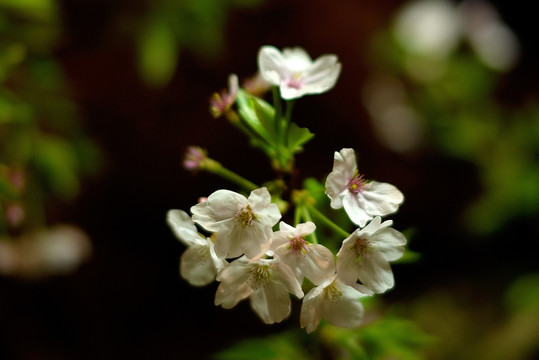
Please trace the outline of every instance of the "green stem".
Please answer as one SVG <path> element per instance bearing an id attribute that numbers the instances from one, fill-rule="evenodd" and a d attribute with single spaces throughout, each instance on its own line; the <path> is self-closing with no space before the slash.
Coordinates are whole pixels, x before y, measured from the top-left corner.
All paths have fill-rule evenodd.
<path id="1" fill-rule="evenodd" d="M 287 147 L 288 145 L 288 135 L 289 127 L 291 119 L 292 110 L 295 103 L 295 100 L 291 100 L 286 102 L 286 113 L 281 125 L 282 126 L 283 136 L 283 142 Z"/>
<path id="2" fill-rule="evenodd" d="M 273 85 L 272 90 L 274 106 L 275 110 L 274 123 L 276 134 L 276 138 L 278 143 L 283 143 L 279 140 L 283 140 L 281 138 L 281 130 L 282 108 L 280 95 L 279 91 L 280 91 L 278 87 L 274 86 Z"/>
<path id="3" fill-rule="evenodd" d="M 327 217 L 312 205 L 307 205 L 308 208 L 313 215 L 319 220 L 336 232 L 346 238 L 350 236 L 350 234 L 335 223 Z"/>
<path id="4" fill-rule="evenodd" d="M 300 223 L 301 219 L 301 207 L 296 206 L 295 208 L 294 215 L 294 226 L 296 226 Z"/>
<path id="5" fill-rule="evenodd" d="M 312 217 L 310 211 L 310 207 L 304 206 L 301 207 L 302 211 L 302 214 L 305 221 L 311 221 L 312 223 Z M 315 232 L 314 232 L 307 236 L 310 238 L 311 242 L 311 243 L 318 244 L 318 240 Z"/>
<path id="6" fill-rule="evenodd" d="M 259 186 L 226 168 L 222 166 L 219 162 L 209 158 L 205 158 L 202 168 L 207 171 L 222 177 L 242 187 L 247 190 L 251 191 L 259 188 Z"/>

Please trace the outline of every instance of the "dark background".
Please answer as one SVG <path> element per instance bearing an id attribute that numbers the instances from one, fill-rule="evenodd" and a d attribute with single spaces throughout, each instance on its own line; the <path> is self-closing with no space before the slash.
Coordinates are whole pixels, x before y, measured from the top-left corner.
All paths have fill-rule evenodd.
<path id="1" fill-rule="evenodd" d="M 538 269 L 531 247 L 537 239 L 537 228 L 529 218 L 516 219 L 489 239 L 488 246 L 461 230 L 457 216 L 481 191 L 475 166 L 427 150 L 405 155 L 394 154 L 377 143 L 360 99 L 360 88 L 368 74 L 364 56 L 371 34 L 388 24 L 401 1 L 269 1 L 253 9 L 235 10 L 228 14 L 225 50 L 217 57 L 207 58 L 182 49 L 177 70 L 170 84 L 159 90 L 146 86 L 137 75 L 132 37 L 115 28 L 119 17 L 146 11 L 143 1 L 70 0 L 61 2 L 65 30 L 55 53 L 67 75 L 72 96 L 79 105 L 85 131 L 101 146 L 105 163 L 100 175 L 87 180 L 78 201 L 61 205 L 52 219 L 77 223 L 90 234 L 94 247 L 94 256 L 73 275 L 30 282 L 0 278 L 0 359 L 182 358 L 203 359 L 238 340 L 272 333 L 299 324 L 297 307 L 290 319 L 279 325 L 264 326 L 244 301 L 230 311 L 212 306 L 216 283 L 203 288 L 193 288 L 178 276 L 178 261 L 184 247 L 173 237 L 164 220 L 167 209 L 177 208 L 187 210 L 201 197 L 228 185 L 210 174 L 191 175 L 181 168 L 182 153 L 188 145 L 201 145 L 226 166 L 261 184 L 273 175 L 262 153 L 250 149 L 245 138 L 223 120 L 212 119 L 207 109 L 210 93 L 225 87 L 228 74 L 235 71 L 242 79 L 256 72 L 256 55 L 260 45 L 271 44 L 280 47 L 301 45 L 314 57 L 327 53 L 337 53 L 344 69 L 335 89 L 321 96 L 301 98 L 294 110 L 294 119 L 317 135 L 296 161 L 302 175 L 323 179 L 331 169 L 334 151 L 353 146 L 359 154 L 360 168 L 372 178 L 394 183 L 407 197 L 399 213 L 392 217 L 398 229 L 417 228 L 410 248 L 424 255 L 419 263 L 394 267 L 397 287 L 383 297 L 389 302 L 409 301 L 426 290 L 438 287 L 462 289 L 471 308 L 499 296 L 501 289 L 519 274 Z M 509 102 L 518 102 L 518 95 L 537 90 L 534 17 L 528 2 L 496 1 L 495 5 L 522 42 L 523 54 L 519 67 L 510 74 L 498 93 Z M 511 245 L 518 240 L 518 249 Z"/>

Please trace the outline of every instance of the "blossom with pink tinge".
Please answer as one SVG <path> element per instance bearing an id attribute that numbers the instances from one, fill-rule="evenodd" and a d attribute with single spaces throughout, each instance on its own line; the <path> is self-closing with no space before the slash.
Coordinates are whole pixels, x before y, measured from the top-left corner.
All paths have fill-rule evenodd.
<path id="1" fill-rule="evenodd" d="M 322 319 L 333 325 L 346 328 L 354 328 L 359 326 L 363 320 L 364 308 L 359 298 L 372 294 L 361 286 L 350 286 L 342 283 L 335 273 L 318 286 L 310 290 L 304 297 L 300 315 L 300 325 L 309 333 L 315 330 Z"/>
<path id="2" fill-rule="evenodd" d="M 382 216 L 397 212 L 399 205 L 405 200 L 403 195 L 393 184 L 365 180 L 363 176 L 358 173 L 355 154 L 353 149 L 346 148 L 334 153 L 334 164 L 332 172 L 328 176 L 325 185 L 326 189 L 325 192 L 331 200 L 330 206 L 335 209 L 344 208 L 352 222 L 362 227 L 375 216 Z"/>
<path id="3" fill-rule="evenodd" d="M 316 229 L 315 223 L 310 222 L 298 224 L 297 227 L 290 226 L 284 222 L 280 222 L 280 231 L 275 232 L 272 239 L 271 248 L 279 258 L 293 269 L 299 282 L 302 283 L 305 276 L 313 283 L 317 285 L 323 282 L 329 276 L 335 274 L 335 260 L 332 252 L 323 245 L 311 243 L 304 239 Z"/>
<path id="4" fill-rule="evenodd" d="M 243 256 L 231 263 L 218 274 L 217 280 L 221 282 L 217 290 L 215 298 L 215 305 L 228 309 L 235 307 L 238 302 L 249 297 L 251 307 L 265 323 L 270 324 L 280 322 L 290 315 L 291 309 L 290 293 L 301 299 L 304 294 L 300 285 L 289 266 L 285 264 L 277 258 L 270 259 L 262 258 L 248 259 Z"/>
<path id="5" fill-rule="evenodd" d="M 362 229 L 358 229 L 343 241 L 341 248 L 337 255 L 337 273 L 342 282 L 349 285 L 355 285 L 358 280 L 366 287 L 376 293 L 382 293 L 394 286 L 394 277 L 389 262 L 397 260 L 403 255 L 406 240 L 402 233 L 390 227 L 392 223 L 391 219 L 382 223 L 380 217 L 375 217 L 367 226 Z"/>
<path id="6" fill-rule="evenodd" d="M 296 99 L 308 94 L 318 94 L 323 93 L 333 88 L 340 74 L 341 66 L 336 55 L 324 55 L 320 57 L 313 62 L 305 50 L 299 47 L 289 48 L 285 48 L 282 52 L 272 46 L 264 46 L 259 50 L 258 57 L 258 63 L 259 71 L 262 76 L 267 82 L 280 88 L 281 97 L 286 100 Z"/>
<path id="7" fill-rule="evenodd" d="M 266 187 L 252 190 L 248 198 L 240 194 L 227 190 L 218 190 L 211 194 L 205 202 L 199 203 L 191 208 L 192 219 L 206 230 L 216 233 L 215 240 L 215 251 L 218 256 L 224 258 L 235 258 L 244 254 L 249 258 L 253 258 L 269 248 L 271 237 L 273 233 L 272 228 L 280 219 L 281 215 L 277 206 L 271 202 L 271 196 Z"/>

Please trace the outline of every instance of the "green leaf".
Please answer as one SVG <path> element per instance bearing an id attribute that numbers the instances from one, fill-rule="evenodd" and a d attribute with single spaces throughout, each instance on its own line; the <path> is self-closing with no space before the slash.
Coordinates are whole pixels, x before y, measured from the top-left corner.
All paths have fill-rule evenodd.
<path id="1" fill-rule="evenodd" d="M 293 154 L 299 152 L 303 150 L 303 145 L 313 138 L 314 134 L 310 132 L 307 128 L 302 128 L 298 127 L 295 123 L 290 123 L 287 142 L 290 153 Z"/>
<path id="2" fill-rule="evenodd" d="M 236 101 L 239 113 L 241 118 L 250 129 L 264 140 L 270 145 L 274 143 L 271 135 L 268 131 L 271 127 L 271 123 L 268 122 L 273 120 L 273 115 L 268 120 L 268 115 L 274 113 L 274 110 L 272 106 L 262 100 L 249 95 L 240 89 L 237 96 Z"/>
<path id="3" fill-rule="evenodd" d="M 139 49 L 138 64 L 140 75 L 147 84 L 154 87 L 161 87 L 167 84 L 171 79 L 176 68 L 179 49 L 177 41 L 171 27 L 162 19 L 157 17 L 148 22 L 146 26 L 139 35 Z"/>

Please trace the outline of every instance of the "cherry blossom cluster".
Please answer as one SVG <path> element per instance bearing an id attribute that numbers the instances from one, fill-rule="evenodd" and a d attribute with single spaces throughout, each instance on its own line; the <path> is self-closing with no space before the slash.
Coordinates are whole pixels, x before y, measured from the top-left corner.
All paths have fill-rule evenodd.
<path id="1" fill-rule="evenodd" d="M 180 259 L 180 275 L 193 286 L 204 286 L 216 281 L 220 282 L 215 297 L 215 305 L 228 309 L 235 307 L 241 301 L 248 298 L 252 309 L 267 324 L 278 323 L 287 318 L 291 311 L 291 295 L 302 300 L 300 324 L 308 332 L 314 331 L 322 319 L 336 326 L 351 328 L 359 326 L 364 315 L 360 298 L 382 293 L 394 286 L 394 278 L 389 262 L 399 259 L 404 253 L 405 237 L 392 227 L 392 220 L 382 221 L 382 217 L 396 212 L 404 199 L 403 194 L 392 184 L 366 180 L 358 171 L 354 149 L 345 148 L 334 154 L 333 168 L 325 181 L 325 192 L 333 209 L 343 209 L 356 228 L 351 234 L 342 229 L 316 208 L 312 200 L 307 204 L 303 195 L 306 190 L 292 189 L 290 198 L 283 198 L 282 191 L 275 190 L 275 186 L 258 186 L 224 168 L 199 148 L 193 147 L 188 150 L 184 164 L 188 170 L 206 170 L 222 176 L 251 192 L 247 195 L 224 189 L 217 190 L 191 207 L 190 214 L 176 209 L 167 211 L 167 221 L 176 237 L 187 247 Z M 342 66 L 335 55 L 325 55 L 313 61 L 302 48 L 279 50 L 270 46 L 263 46 L 259 53 L 259 75 L 248 84 L 259 89 L 268 84 L 278 90 L 279 97 L 288 101 L 310 94 L 322 93 L 334 87 Z M 283 144 L 289 144 L 295 141 L 279 142 L 283 135 L 289 140 L 298 134 L 295 143 L 308 137 L 299 127 L 293 128 L 288 115 L 283 116 L 278 110 L 252 94 L 248 103 L 239 99 L 246 86 L 240 90 L 236 76 L 230 76 L 230 90 L 214 95 L 210 101 L 210 110 L 215 117 L 226 115 L 232 123 L 241 125 L 246 133 L 261 132 L 253 123 L 254 118 L 265 127 L 266 144 L 262 146 L 278 170 L 287 171 L 293 163 L 291 155 L 297 151 L 289 145 L 287 157 L 281 156 Z M 317 225 L 312 221 L 311 214 L 334 229 L 342 238 L 339 250 L 336 254 L 319 242 L 316 232 Z M 258 115 L 250 118 L 248 105 L 259 111 L 255 114 L 267 113 L 273 116 Z M 287 214 L 293 207 L 295 211 L 293 223 L 287 220 Z M 232 108 L 238 100 L 238 113 Z"/>

